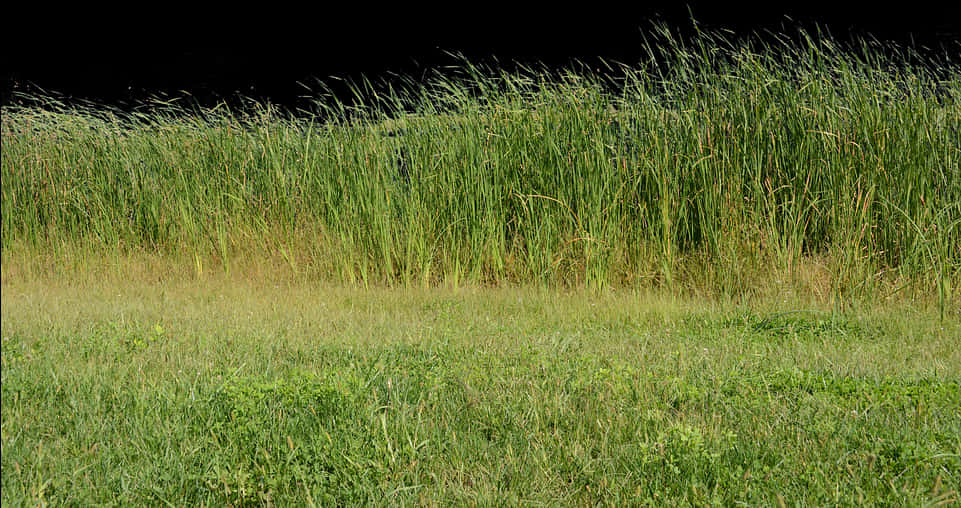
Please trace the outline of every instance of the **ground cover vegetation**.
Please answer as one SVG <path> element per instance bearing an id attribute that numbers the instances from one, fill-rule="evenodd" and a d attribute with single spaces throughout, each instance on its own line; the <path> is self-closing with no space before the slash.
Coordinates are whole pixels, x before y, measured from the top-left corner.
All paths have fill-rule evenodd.
<path id="1" fill-rule="evenodd" d="M 119 278 L 87 283 L 25 282 L 5 284 L 2 295 L 2 488 L 4 503 L 247 505 L 280 504 L 556 505 L 731 504 L 768 505 L 881 504 L 914 506 L 957 503 L 961 469 L 961 347 L 961 318 L 938 323 L 936 306 L 920 313 L 911 305 L 853 309 L 842 313 L 800 302 L 728 304 L 620 291 L 586 297 L 580 292 L 526 289 L 350 289 L 312 285 L 277 287 L 233 280 L 169 283 Z"/>
<path id="2" fill-rule="evenodd" d="M 288 112 L 263 104 L 208 108 L 158 101 L 132 111 L 64 104 L 42 95 L 3 108 L 0 159 L 2 270 L 2 504 L 71 503 L 207 505 L 474 504 L 855 504 L 932 505 L 957 503 L 961 472 L 961 77 L 957 63 L 871 42 L 845 46 L 817 33 L 746 42 L 706 33 L 685 41 L 662 29 L 647 44 L 649 59 L 610 72 L 503 71 L 470 66 L 388 88 L 362 83 L 353 102 L 320 97 L 308 111 Z"/>

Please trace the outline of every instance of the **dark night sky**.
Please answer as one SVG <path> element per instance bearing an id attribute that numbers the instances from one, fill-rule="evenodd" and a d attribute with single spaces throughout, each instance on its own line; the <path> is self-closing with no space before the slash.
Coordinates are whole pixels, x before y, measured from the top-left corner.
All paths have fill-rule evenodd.
<path id="1" fill-rule="evenodd" d="M 835 4 L 793 6 L 770 1 L 767 7 L 719 2 L 610 3 L 583 1 L 575 8 L 536 8 L 523 3 L 448 4 L 448 8 L 382 7 L 367 2 L 308 8 L 259 1 L 260 10 L 233 5 L 220 11 L 188 4 L 129 4 L 100 11 L 56 9 L 46 4 L 5 10 L 2 70 L 3 102 L 9 102 L 12 92 L 35 86 L 73 98 L 84 98 L 114 104 L 141 99 L 152 94 L 186 90 L 202 101 L 239 93 L 289 105 L 304 90 L 299 84 L 335 76 L 355 78 L 363 74 L 376 80 L 394 72 L 417 77 L 428 68 L 454 62 L 447 52 L 461 53 L 474 62 L 496 57 L 500 62 L 538 62 L 557 67 L 575 60 L 589 61 L 597 57 L 628 63 L 640 57 L 641 32 L 659 20 L 682 31 L 690 27 L 690 11 L 704 28 L 729 28 L 739 33 L 797 24 L 826 26 L 838 38 L 867 33 L 883 39 L 931 45 L 961 40 L 961 15 L 945 1 L 926 7 L 918 3 L 898 9 L 863 4 L 840 11 Z"/>

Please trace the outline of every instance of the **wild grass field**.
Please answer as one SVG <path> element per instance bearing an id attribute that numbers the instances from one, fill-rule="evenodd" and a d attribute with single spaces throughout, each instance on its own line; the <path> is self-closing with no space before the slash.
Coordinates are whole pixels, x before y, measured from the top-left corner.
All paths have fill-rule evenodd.
<path id="1" fill-rule="evenodd" d="M 350 289 L 312 285 L 297 287 L 223 281 L 166 283 L 114 280 L 76 285 L 48 281 L 5 284 L 2 296 L 3 504 L 344 505 L 613 505 L 674 504 L 823 505 L 827 504 L 956 505 L 961 474 L 961 347 L 961 318 L 939 325 L 936 306 L 922 312 L 909 305 L 835 312 L 796 302 L 735 305 L 622 292 L 593 295 L 534 289 Z"/>
<path id="2" fill-rule="evenodd" d="M 424 83 L 409 81 L 390 89 L 362 83 L 352 103 L 319 96 L 309 111 L 286 112 L 266 104 L 205 108 L 161 100 L 126 111 L 31 96 L 2 109 L 0 165 L 2 268 L 2 505 L 47 504 L 284 505 L 663 505 L 951 505 L 961 489 L 961 87 L 958 63 L 877 44 L 843 45 L 820 34 L 745 43 L 706 33 L 685 42 L 664 29 L 648 43 L 649 59 L 608 74 L 462 67 Z"/>

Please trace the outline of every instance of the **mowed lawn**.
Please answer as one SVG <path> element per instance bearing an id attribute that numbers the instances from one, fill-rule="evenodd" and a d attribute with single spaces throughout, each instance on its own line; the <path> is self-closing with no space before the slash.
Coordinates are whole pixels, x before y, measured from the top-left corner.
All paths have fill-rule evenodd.
<path id="1" fill-rule="evenodd" d="M 2 299 L 2 505 L 54 504 L 265 505 L 632 505 L 695 504 L 808 506 L 829 504 L 956 505 L 961 474 L 961 319 L 953 310 L 941 322 L 937 306 L 878 302 L 841 309 L 784 298 L 734 301 L 695 299 L 624 290 L 603 292 L 526 289 L 358 289 L 302 283 L 267 284 L 235 279 L 196 281 L 38 280 L 4 277 Z"/>

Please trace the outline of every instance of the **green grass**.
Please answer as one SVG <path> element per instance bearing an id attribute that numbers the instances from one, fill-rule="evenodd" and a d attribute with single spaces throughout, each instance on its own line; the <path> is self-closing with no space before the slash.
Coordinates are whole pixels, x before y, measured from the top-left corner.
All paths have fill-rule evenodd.
<path id="1" fill-rule="evenodd" d="M 64 105 L 40 96 L 2 110 L 2 244 L 5 253 L 20 246 L 55 253 L 84 247 L 100 257 L 143 251 L 182 258 L 199 272 L 230 271 L 244 257 L 271 257 L 302 278 L 353 284 L 419 286 L 542 284 L 553 286 L 669 287 L 682 291 L 731 294 L 767 288 L 772 275 L 836 299 L 875 298 L 894 292 L 937 295 L 945 309 L 956 302 L 961 274 L 961 79 L 956 62 L 924 59 L 904 49 L 871 45 L 846 49 L 827 38 L 803 34 L 799 43 L 735 43 L 709 33 L 684 43 L 666 32 L 647 46 L 650 58 L 612 78 L 586 72 L 503 71 L 465 66 L 422 84 L 406 83 L 379 94 L 373 85 L 359 88 L 356 102 L 348 104 L 319 96 L 313 111 L 291 116 L 262 103 L 237 111 L 158 103 L 134 113 Z"/>
<path id="2" fill-rule="evenodd" d="M 311 285 L 279 287 L 235 280 L 208 283 L 88 283 L 7 281 L 2 290 L 2 504 L 114 504 L 233 505 L 246 504 L 593 505 L 686 504 L 813 505 L 836 504 L 926 505 L 957 503 L 961 474 L 961 317 L 938 324 L 937 309 L 894 305 L 837 312 L 797 302 L 725 304 L 624 292 L 585 294 L 538 290 L 352 290 Z"/>
<path id="3" fill-rule="evenodd" d="M 132 114 L 32 97 L 2 110 L 0 165 L 2 504 L 325 505 L 887 505 L 932 506 L 958 504 L 961 476 L 961 74 L 956 62 L 927 60 L 900 48 L 842 47 L 829 39 L 800 34 L 799 43 L 740 44 L 709 33 L 684 43 L 664 31 L 646 46 L 651 56 L 613 79 L 585 72 L 505 72 L 466 65 L 457 72 L 382 92 L 365 84 L 352 104 L 318 97 L 313 111 L 292 115 L 259 103 L 240 111 L 156 102 Z"/>

